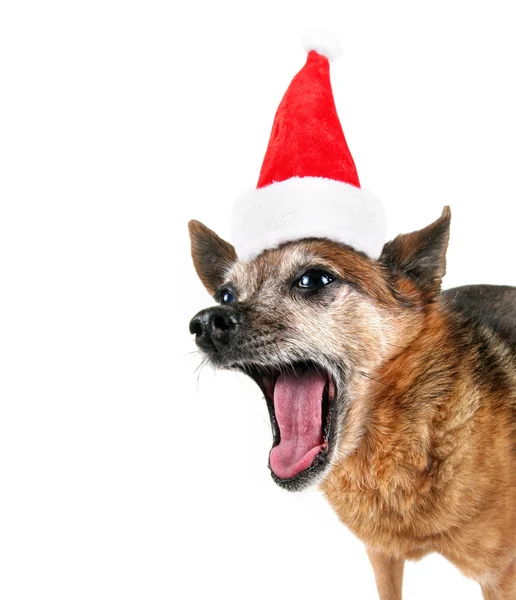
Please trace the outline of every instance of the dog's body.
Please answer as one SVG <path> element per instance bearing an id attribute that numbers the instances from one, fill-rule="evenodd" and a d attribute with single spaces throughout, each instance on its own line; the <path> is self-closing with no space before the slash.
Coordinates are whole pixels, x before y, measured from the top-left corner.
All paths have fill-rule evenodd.
<path id="1" fill-rule="evenodd" d="M 239 263 L 232 247 L 196 221 L 191 223 L 192 253 L 198 274 L 209 291 L 228 305 L 203 311 L 192 320 L 191 330 L 215 367 L 244 370 L 261 386 L 270 410 L 274 441 L 269 461 L 273 477 L 283 487 L 296 490 L 317 481 L 340 520 L 364 542 L 375 571 L 381 600 L 400 600 L 404 559 L 417 559 L 430 552 L 439 552 L 481 584 L 485 599 L 515 599 L 516 521 L 516 429 L 516 288 L 497 286 L 469 286 L 440 293 L 451 216 L 447 209 L 439 220 L 421 231 L 399 237 L 388 244 L 377 262 L 347 247 L 324 240 L 304 240 L 268 250 L 249 263 Z"/>
<path id="2" fill-rule="evenodd" d="M 397 340 L 404 348 L 378 371 L 368 391 L 371 408 L 368 425 L 355 452 L 345 460 L 336 462 L 321 487 L 341 520 L 376 554 L 377 570 L 399 576 L 400 560 L 419 558 L 430 552 L 440 552 L 467 575 L 482 583 L 486 598 L 514 598 L 514 564 L 516 532 L 515 464 L 516 358 L 516 289 L 498 286 L 469 286 L 444 292 L 423 317 L 420 330 L 415 338 Z M 388 589 L 397 589 L 389 575 L 384 585 Z M 397 598 L 397 594 L 385 592 L 385 598 Z M 352 407 L 347 418 L 354 418 Z"/>

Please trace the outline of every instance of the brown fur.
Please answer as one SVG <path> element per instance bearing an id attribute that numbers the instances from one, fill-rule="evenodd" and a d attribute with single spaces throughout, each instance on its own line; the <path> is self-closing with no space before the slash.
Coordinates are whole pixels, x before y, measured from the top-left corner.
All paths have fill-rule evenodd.
<path id="1" fill-rule="evenodd" d="M 193 225 L 192 246 L 196 270 L 210 292 L 230 282 L 247 325 L 239 340 L 239 358 L 220 366 L 232 369 L 251 355 L 256 365 L 317 356 L 342 367 L 338 441 L 329 466 L 319 484 L 338 517 L 366 546 L 374 569 L 381 600 L 400 600 L 403 562 L 437 551 L 481 584 L 485 599 L 516 599 L 515 567 L 516 553 L 515 453 L 516 371 L 516 327 L 506 313 L 516 310 L 516 293 L 508 288 L 506 299 L 495 306 L 500 316 L 497 320 L 482 302 L 476 303 L 464 292 L 440 294 L 451 215 L 446 208 L 439 220 L 419 232 L 401 236 L 386 245 L 380 261 L 373 261 L 347 247 L 322 240 L 304 240 L 264 252 L 251 263 L 236 262 L 233 248 L 218 237 L 213 239 L 219 261 L 217 270 L 203 258 L 210 244 L 209 229 Z M 305 268 L 324 265 L 338 275 L 340 283 L 312 301 L 289 292 L 289 283 Z"/>

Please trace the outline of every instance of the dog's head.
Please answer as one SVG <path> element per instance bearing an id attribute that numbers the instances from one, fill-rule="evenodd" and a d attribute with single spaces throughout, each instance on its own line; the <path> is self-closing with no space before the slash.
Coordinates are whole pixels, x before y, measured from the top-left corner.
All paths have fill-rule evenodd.
<path id="1" fill-rule="evenodd" d="M 399 350 L 400 340 L 406 341 L 415 330 L 414 325 L 423 311 L 438 295 L 445 270 L 445 258 L 449 235 L 450 209 L 445 208 L 441 217 L 423 230 L 400 236 L 385 245 L 381 257 L 376 261 L 346 246 L 322 239 L 305 239 L 265 251 L 249 263 L 238 261 L 234 248 L 197 220 L 189 223 L 193 260 L 198 276 L 219 305 L 200 311 L 189 324 L 197 345 L 215 368 L 240 370 L 252 377 L 264 394 L 270 414 L 274 444 L 268 458 L 273 479 L 284 488 L 296 490 L 321 479 L 339 453 L 349 453 L 356 447 L 367 421 L 367 387 L 380 367 Z M 364 405 L 350 412 L 354 403 Z"/>

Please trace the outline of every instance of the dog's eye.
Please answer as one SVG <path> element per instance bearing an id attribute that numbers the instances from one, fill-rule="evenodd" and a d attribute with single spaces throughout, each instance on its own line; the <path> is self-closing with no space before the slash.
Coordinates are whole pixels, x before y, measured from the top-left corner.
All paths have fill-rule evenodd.
<path id="1" fill-rule="evenodd" d="M 227 290 L 223 290 L 220 295 L 220 303 L 223 304 L 229 304 L 234 302 L 235 298 L 232 293 Z"/>
<path id="2" fill-rule="evenodd" d="M 334 277 L 330 274 L 324 271 L 310 270 L 301 276 L 297 283 L 298 287 L 305 289 L 318 289 L 327 285 L 334 281 Z"/>

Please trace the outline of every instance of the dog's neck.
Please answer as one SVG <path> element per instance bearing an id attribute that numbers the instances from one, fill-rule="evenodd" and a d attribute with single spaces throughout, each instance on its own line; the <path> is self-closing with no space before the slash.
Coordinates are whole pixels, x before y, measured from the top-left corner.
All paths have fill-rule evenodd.
<path id="1" fill-rule="evenodd" d="M 428 307 L 409 327 L 399 327 L 403 334 L 397 338 L 389 357 L 372 373 L 355 373 L 351 386 L 354 391 L 340 444 L 341 451 L 335 459 L 333 467 L 323 487 L 325 491 L 347 479 L 361 489 L 379 490 L 383 485 L 390 489 L 404 487 L 407 491 L 416 487 L 420 489 L 431 476 L 433 462 L 442 450 L 441 441 L 448 427 L 457 425 L 470 415 L 454 415 L 455 404 L 454 400 L 459 392 L 456 388 L 456 375 L 460 367 L 461 357 L 457 349 L 457 334 L 449 316 L 437 301 Z"/>

